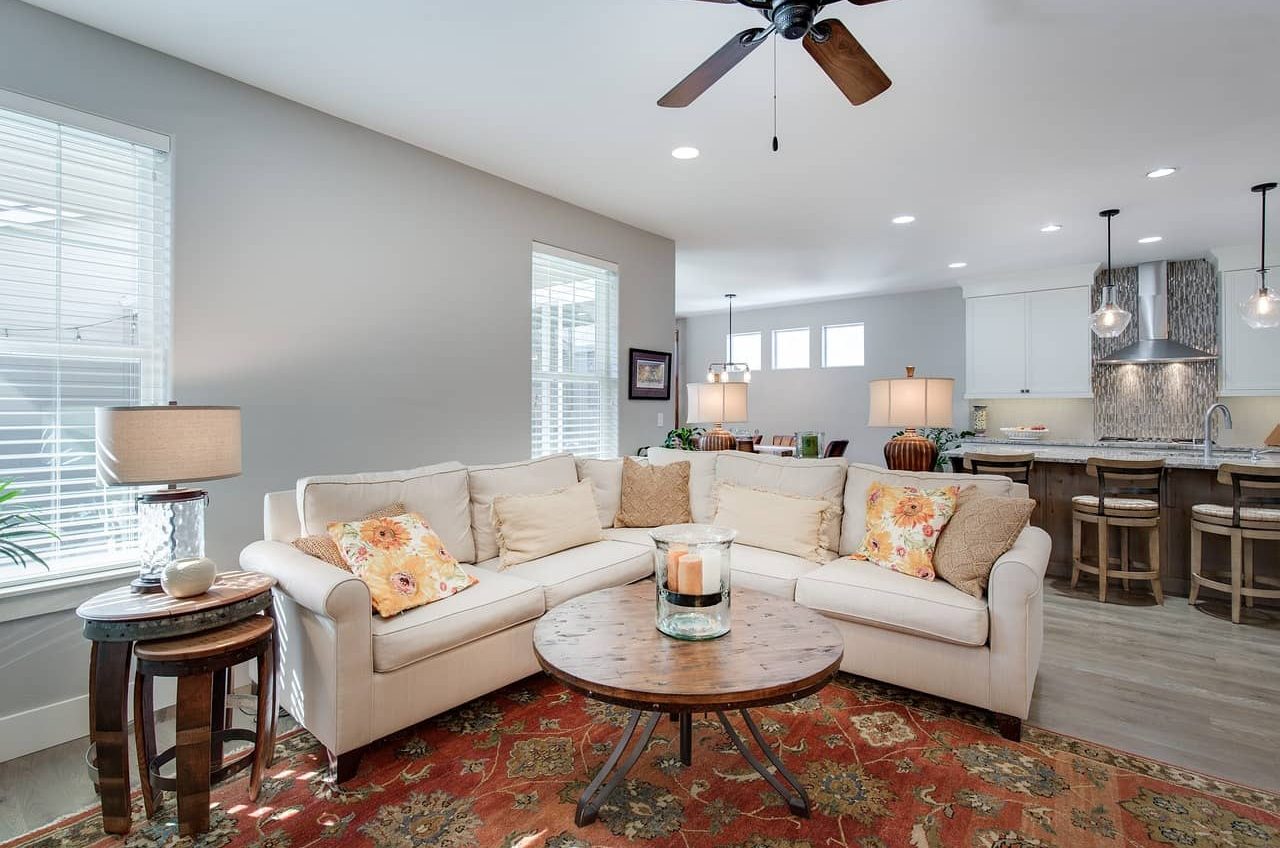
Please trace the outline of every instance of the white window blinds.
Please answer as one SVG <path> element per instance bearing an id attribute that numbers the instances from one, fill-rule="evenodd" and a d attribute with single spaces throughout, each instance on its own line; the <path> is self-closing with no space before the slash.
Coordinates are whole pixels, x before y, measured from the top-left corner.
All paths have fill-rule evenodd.
<path id="1" fill-rule="evenodd" d="M 7 510 L 29 513 L 45 521 L 59 536 L 29 544 L 57 572 L 91 571 L 134 561 L 137 537 L 133 489 L 100 487 L 95 479 L 94 406 L 162 403 L 167 399 L 169 347 L 169 167 L 167 145 L 138 143 L 131 127 L 109 135 L 109 122 L 88 115 L 80 126 L 67 122 L 69 110 L 53 106 L 30 113 L 4 107 L 22 99 L 4 92 L 0 102 L 0 480 L 10 480 L 23 495 L 5 505 Z M 48 576 L 38 565 L 23 569 L 0 560 L 0 584 L 33 580 Z"/>
<path id="2" fill-rule="evenodd" d="M 618 455 L 618 272 L 614 265 L 535 243 L 532 261 L 532 457 L 564 452 L 604 458 Z"/>

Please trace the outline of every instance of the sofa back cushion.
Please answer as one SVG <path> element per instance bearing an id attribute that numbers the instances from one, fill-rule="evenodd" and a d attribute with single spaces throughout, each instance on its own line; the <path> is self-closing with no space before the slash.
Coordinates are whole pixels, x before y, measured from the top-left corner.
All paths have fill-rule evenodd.
<path id="1" fill-rule="evenodd" d="M 724 451 L 717 454 L 715 473 L 716 483 L 770 491 L 797 497 L 823 498 L 832 508 L 824 514 L 820 534 L 820 546 L 828 554 L 822 561 L 833 559 L 839 549 L 844 492 L 848 463 L 842 458 L 822 459 L 802 459 L 778 457 L 734 451 Z"/>
<path id="2" fill-rule="evenodd" d="M 580 481 L 565 488 L 543 493 L 522 495 L 498 494 L 493 499 L 492 515 L 500 552 L 500 566 L 504 569 L 566 550 L 603 540 L 602 528 L 598 526 L 597 508 L 590 481 Z"/>
<path id="3" fill-rule="evenodd" d="M 471 466 L 467 469 L 470 493 L 471 523 L 475 542 L 476 562 L 482 562 L 499 556 L 499 548 L 492 516 L 492 502 L 496 495 L 527 495 L 544 493 L 571 486 L 579 481 L 574 458 L 569 454 L 558 454 L 543 458 L 503 464 Z"/>
<path id="4" fill-rule="evenodd" d="M 866 532 L 866 506 L 868 490 L 874 480 L 892 486 L 912 486 L 925 489 L 954 485 L 975 487 L 981 494 L 998 497 L 1027 497 L 1029 489 L 1025 484 L 1016 483 L 1005 477 L 990 475 L 948 474 L 944 473 L 892 471 L 872 465 L 849 463 L 844 494 L 844 510 L 839 552 L 842 556 L 857 552 Z"/>
<path id="5" fill-rule="evenodd" d="M 690 512 L 695 523 L 711 524 L 715 514 L 715 508 L 713 490 L 715 482 L 715 470 L 717 458 L 722 452 L 685 451 L 660 447 L 649 447 L 648 458 L 651 465 L 661 466 L 679 462 L 690 462 L 689 488 L 690 492 Z"/>
<path id="6" fill-rule="evenodd" d="M 576 458 L 578 481 L 591 481 L 601 528 L 612 528 L 621 503 L 622 472 L 624 459 L 620 458 L 605 459 L 587 458 Z"/>
<path id="7" fill-rule="evenodd" d="M 467 469 L 458 462 L 448 462 L 435 465 L 400 471 L 306 477 L 296 484 L 297 509 L 304 535 L 326 534 L 328 523 L 349 520 L 370 513 L 394 502 L 403 503 L 408 510 L 422 516 L 444 543 L 451 554 L 461 562 L 476 562 L 476 550 L 472 534 Z"/>

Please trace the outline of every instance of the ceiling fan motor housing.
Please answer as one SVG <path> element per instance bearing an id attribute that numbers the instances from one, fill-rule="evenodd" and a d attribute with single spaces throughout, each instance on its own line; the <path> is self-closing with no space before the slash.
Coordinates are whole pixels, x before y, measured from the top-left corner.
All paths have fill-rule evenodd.
<path id="1" fill-rule="evenodd" d="M 775 3 L 771 19 L 779 34 L 787 40 L 797 40 L 803 38 L 809 31 L 814 24 L 819 4 L 805 0 L 779 0 Z"/>

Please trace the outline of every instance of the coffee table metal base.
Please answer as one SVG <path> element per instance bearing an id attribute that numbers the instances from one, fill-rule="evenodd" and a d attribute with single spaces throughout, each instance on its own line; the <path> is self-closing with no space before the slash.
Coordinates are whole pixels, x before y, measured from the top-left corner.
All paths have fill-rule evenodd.
<path id="1" fill-rule="evenodd" d="M 664 712 L 654 712 L 647 715 L 644 711 L 633 710 L 621 737 L 603 766 L 583 792 L 577 804 L 575 823 L 581 828 L 597 820 L 600 808 L 613 791 L 621 784 L 647 747 Z M 724 711 L 714 711 L 729 739 L 745 759 L 787 803 L 793 815 L 808 818 L 810 814 L 810 802 L 799 779 L 787 769 L 771 748 L 746 708 L 738 712 L 758 747 L 773 767 L 773 772 L 754 755 L 743 739 L 734 729 Z M 679 722 L 680 759 L 685 766 L 692 765 L 692 712 L 671 713 L 671 718 Z"/>

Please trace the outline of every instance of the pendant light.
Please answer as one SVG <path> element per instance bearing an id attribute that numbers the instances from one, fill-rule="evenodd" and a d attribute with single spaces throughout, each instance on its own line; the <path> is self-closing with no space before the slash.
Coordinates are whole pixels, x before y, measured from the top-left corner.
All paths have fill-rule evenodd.
<path id="1" fill-rule="evenodd" d="M 1122 334 L 1131 321 L 1131 314 L 1116 304 L 1112 262 L 1112 243 L 1111 220 L 1120 213 L 1118 209 L 1107 209 L 1098 214 L 1107 219 L 1107 276 L 1101 297 L 1101 306 L 1089 316 L 1092 333 L 1101 338 L 1115 338 Z"/>
<path id="2" fill-rule="evenodd" d="M 1252 187 L 1252 191 L 1261 195 L 1262 200 L 1261 251 L 1258 273 L 1259 277 L 1259 289 L 1249 298 L 1238 306 L 1246 324 L 1253 329 L 1275 328 L 1280 325 L 1280 297 L 1267 287 L 1266 242 L 1266 194 L 1277 187 L 1277 183 L 1269 182 Z"/>
<path id="3" fill-rule="evenodd" d="M 748 363 L 728 362 L 711 362 L 708 368 L 706 379 L 708 383 L 735 382 L 749 383 L 751 379 L 751 374 Z M 733 301 L 737 295 L 729 293 L 724 295 L 729 305 L 727 358 L 732 358 L 733 320 Z"/>

